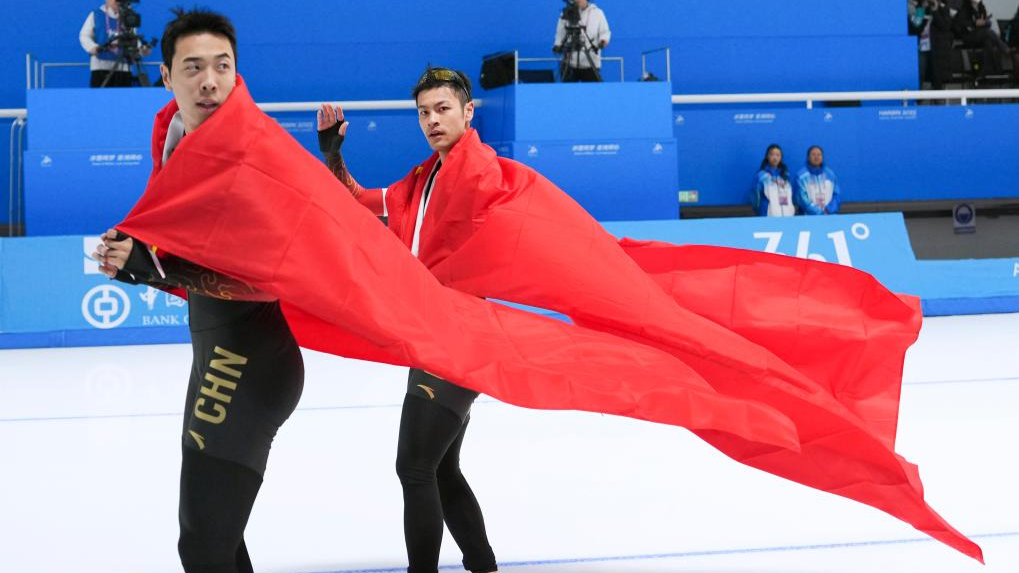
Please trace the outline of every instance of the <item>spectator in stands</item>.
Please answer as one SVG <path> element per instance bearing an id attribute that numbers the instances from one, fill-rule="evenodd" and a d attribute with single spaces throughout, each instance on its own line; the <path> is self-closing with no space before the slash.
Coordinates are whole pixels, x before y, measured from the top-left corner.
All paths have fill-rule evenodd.
<path id="1" fill-rule="evenodd" d="M 1002 58 L 1011 58 L 1013 62 L 1013 75 L 1019 74 L 1019 54 L 1013 54 L 1008 46 L 992 28 L 992 20 L 982 0 L 963 0 L 954 16 L 955 32 L 956 37 L 969 47 L 981 48 L 983 52 L 983 64 L 982 73 L 998 74 L 1002 72 Z"/>
<path id="2" fill-rule="evenodd" d="M 89 13 L 79 33 L 79 40 L 82 47 L 90 56 L 90 68 L 91 72 L 90 87 L 107 87 L 130 87 L 132 83 L 132 74 L 128 62 L 120 60 L 121 52 L 114 42 L 110 48 L 102 49 L 105 44 L 123 31 L 118 20 L 119 12 L 117 0 L 106 0 L 103 5 Z M 147 55 L 151 49 L 141 44 L 139 39 L 139 48 L 142 55 Z"/>
<path id="3" fill-rule="evenodd" d="M 928 61 L 930 53 L 930 45 L 928 31 L 931 18 L 926 12 L 926 8 L 922 0 L 907 0 L 907 29 L 910 36 L 918 37 L 918 41 L 920 82 L 921 88 L 927 80 Z"/>
<path id="4" fill-rule="evenodd" d="M 600 81 L 601 56 L 599 52 L 609 44 L 611 33 L 604 11 L 588 0 L 575 0 L 575 5 L 568 6 L 562 13 L 558 22 L 553 48 L 554 53 L 564 54 L 561 70 L 561 82 L 593 82 Z M 568 34 L 567 13 L 574 9 L 579 16 L 579 29 L 577 34 Z"/>
<path id="5" fill-rule="evenodd" d="M 918 37 L 918 46 L 920 53 L 920 71 L 921 85 L 928 80 L 933 88 L 940 91 L 951 78 L 952 54 L 954 38 L 952 16 L 949 7 L 941 0 L 909 0 L 909 33 Z"/>
<path id="6" fill-rule="evenodd" d="M 755 177 L 753 188 L 751 192 L 751 203 L 757 216 L 792 216 L 796 214 L 796 208 L 793 198 L 793 190 L 787 167 L 783 161 L 783 153 L 781 147 L 775 143 L 767 148 L 765 156 Z"/>
<path id="7" fill-rule="evenodd" d="M 795 197 L 797 206 L 803 214 L 810 215 L 838 214 L 841 201 L 840 196 L 840 189 L 836 175 L 825 163 L 823 149 L 816 145 L 809 148 L 807 156 L 807 165 L 798 172 L 795 184 Z"/>

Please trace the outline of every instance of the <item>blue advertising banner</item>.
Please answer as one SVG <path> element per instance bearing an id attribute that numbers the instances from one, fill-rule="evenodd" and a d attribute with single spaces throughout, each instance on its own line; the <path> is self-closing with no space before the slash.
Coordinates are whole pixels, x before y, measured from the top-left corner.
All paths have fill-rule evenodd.
<path id="1" fill-rule="evenodd" d="M 921 297 L 926 316 L 1007 312 L 1019 312 L 1019 259 L 958 260 L 954 261 L 917 261 L 912 251 L 901 213 L 885 213 L 813 217 L 708 219 L 704 220 L 623 222 L 605 223 L 605 229 L 618 237 L 664 241 L 679 244 L 704 244 L 756 250 L 845 265 L 870 273 L 890 290 Z"/>
<path id="2" fill-rule="evenodd" d="M 903 271 L 916 263 L 901 214 L 886 214 L 844 215 L 816 217 L 776 217 L 730 218 L 649 222 L 612 222 L 603 224 L 612 235 L 643 240 L 658 240 L 678 244 L 704 244 L 770 252 L 840 264 L 864 270 L 876 276 L 889 288 L 900 290 L 910 284 Z"/>
<path id="3" fill-rule="evenodd" d="M 145 343 L 170 340 L 179 341 L 187 340 L 187 304 L 182 299 L 148 286 L 135 286 L 109 280 L 99 272 L 97 263 L 89 258 L 99 241 L 98 236 L 65 236 L 38 238 L 11 238 L 0 241 L 0 348 L 17 344 L 20 335 L 46 333 L 73 332 L 72 337 L 60 336 L 55 340 L 69 340 L 86 344 L 131 343 Z"/>
<path id="4" fill-rule="evenodd" d="M 772 252 L 850 266 L 872 274 L 892 291 L 921 296 L 925 315 L 972 314 L 1019 311 L 1019 259 L 944 261 L 917 261 L 913 255 L 900 213 L 814 217 L 622 222 L 604 223 L 605 228 L 615 236 L 687 244 L 708 244 Z M 188 341 L 186 302 L 151 287 L 127 285 L 111 281 L 99 273 L 95 262 L 88 257 L 99 240 L 93 236 L 0 239 L 0 348 L 132 344 Z"/>

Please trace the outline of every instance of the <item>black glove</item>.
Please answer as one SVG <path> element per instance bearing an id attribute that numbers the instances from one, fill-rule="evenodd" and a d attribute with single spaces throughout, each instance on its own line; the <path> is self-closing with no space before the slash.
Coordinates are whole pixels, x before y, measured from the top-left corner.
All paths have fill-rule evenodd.
<path id="1" fill-rule="evenodd" d="M 153 278 L 158 276 L 158 272 L 147 251 L 147 247 L 135 238 L 132 244 L 132 248 L 124 268 L 118 271 L 115 280 L 131 284 L 143 284 L 144 280 Z M 115 241 L 120 242 L 132 238 L 122 232 L 118 228 Z"/>
<path id="2" fill-rule="evenodd" d="M 124 270 L 118 270 L 116 275 L 113 280 L 124 283 L 134 285 L 144 284 L 133 275 Z"/>
<path id="3" fill-rule="evenodd" d="M 338 154 L 345 138 L 339 131 L 340 127 L 347 122 L 341 121 L 336 124 L 323 130 L 318 130 L 318 136 L 320 151 L 324 154 L 330 155 L 333 154 Z"/>
<path id="4" fill-rule="evenodd" d="M 554 54 L 555 53 L 558 54 L 562 53 L 563 49 L 563 47 L 561 46 L 553 46 L 552 50 Z"/>

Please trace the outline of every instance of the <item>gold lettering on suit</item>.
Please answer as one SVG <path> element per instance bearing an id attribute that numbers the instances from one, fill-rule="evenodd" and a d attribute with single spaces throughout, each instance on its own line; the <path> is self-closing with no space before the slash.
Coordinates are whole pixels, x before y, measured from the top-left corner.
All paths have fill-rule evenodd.
<path id="1" fill-rule="evenodd" d="M 232 400 L 232 393 L 236 390 L 243 373 L 234 366 L 244 366 L 248 362 L 248 358 L 217 346 L 213 349 L 217 357 L 212 359 L 209 364 L 210 372 L 206 372 L 204 380 L 210 384 L 203 384 L 198 391 L 205 397 L 199 397 L 196 401 L 193 414 L 199 419 L 212 424 L 220 424 L 227 418 L 227 406 Z M 213 374 L 211 370 L 218 372 L 224 376 Z"/>

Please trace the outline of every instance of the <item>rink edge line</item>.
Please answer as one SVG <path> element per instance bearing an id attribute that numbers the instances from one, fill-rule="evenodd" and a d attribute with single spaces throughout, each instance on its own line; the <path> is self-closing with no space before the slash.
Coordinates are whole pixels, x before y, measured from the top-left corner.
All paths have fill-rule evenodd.
<path id="1" fill-rule="evenodd" d="M 594 557 L 584 557 L 506 562 L 499 563 L 500 570 L 504 568 L 585 563 L 613 562 L 689 558 L 711 556 L 822 550 L 925 543 L 939 543 L 935 539 L 928 537 L 890 540 L 878 540 L 794 546 L 783 546 L 696 551 L 686 552 Z M 317 571 L 308 573 L 404 573 L 407 567 L 390 567 L 388 568 L 370 568 Z M 970 535 L 969 539 L 987 539 L 1009 537 L 1019 537 L 1019 531 Z M 463 570 L 462 564 L 447 564 L 438 566 L 440 570 Z"/>

